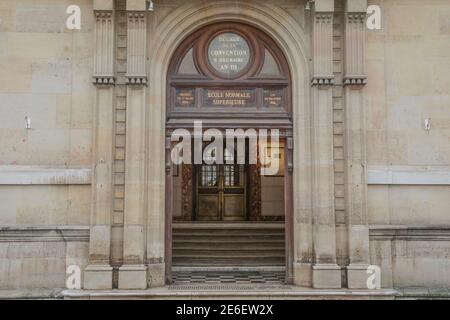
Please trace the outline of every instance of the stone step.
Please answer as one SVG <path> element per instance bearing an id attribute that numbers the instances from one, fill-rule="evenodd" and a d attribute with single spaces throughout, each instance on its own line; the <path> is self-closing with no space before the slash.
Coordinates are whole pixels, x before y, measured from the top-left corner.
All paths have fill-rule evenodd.
<path id="1" fill-rule="evenodd" d="M 173 248 L 173 255 L 178 257 L 185 256 L 194 256 L 192 257 L 201 256 L 230 256 L 243 257 L 256 256 L 260 257 L 269 256 L 280 256 L 284 257 L 284 248 L 266 249 L 262 248 L 256 249 L 243 249 L 239 250 L 227 248 L 223 248 L 215 250 L 207 249 L 197 249 L 199 248 L 191 249 L 183 249 Z"/>
<path id="2" fill-rule="evenodd" d="M 221 230 L 223 231 L 215 230 L 173 230 L 172 233 L 173 235 L 182 236 L 211 236 L 209 235 L 218 236 L 231 236 L 229 237 L 246 235 L 247 236 L 280 236 L 284 235 L 284 230 Z"/>
<path id="3" fill-rule="evenodd" d="M 214 239 L 208 238 L 201 239 L 196 238 L 180 239 L 180 237 L 175 238 L 177 239 L 173 239 L 173 244 L 199 244 L 197 245 L 206 244 L 220 244 L 225 242 L 227 243 L 239 245 L 250 244 L 279 244 L 284 246 L 285 242 L 284 236 L 282 239 L 268 239 L 264 238 L 246 239 L 248 238 L 243 239 L 235 238 L 230 239 L 228 238 L 220 239 L 212 238 Z"/>
<path id="4" fill-rule="evenodd" d="M 199 244 L 195 243 L 177 243 L 172 246 L 173 250 L 186 250 L 184 251 L 193 250 L 198 250 L 205 251 L 209 250 L 226 251 L 258 251 L 275 250 L 280 252 L 284 252 L 285 247 L 283 243 L 277 245 L 272 243 L 260 244 L 244 244 L 222 243 L 210 243 L 212 244 L 203 243 Z"/>
<path id="5" fill-rule="evenodd" d="M 284 266 L 285 262 L 284 257 L 251 257 L 247 259 L 242 259 L 242 257 L 213 257 L 173 257 L 173 265 L 181 267 L 185 266 L 188 267 L 194 267 L 222 266 Z"/>
<path id="6" fill-rule="evenodd" d="M 173 266 L 180 266 L 283 266 L 285 263 L 285 245 L 284 224 L 276 223 L 236 223 L 216 224 L 206 223 L 204 224 L 194 223 L 192 224 L 175 224 L 172 231 L 173 247 Z"/>
<path id="7" fill-rule="evenodd" d="M 238 243 L 251 242 L 265 244 L 263 243 L 273 242 L 275 243 L 284 242 L 284 236 L 260 236 L 262 237 L 239 235 L 241 236 L 229 236 L 207 235 L 189 235 L 191 236 L 183 235 L 184 236 L 176 235 L 172 236 L 174 243 L 179 242 L 187 242 L 191 241 L 204 242 L 217 242 L 215 243 L 221 242 L 234 243 L 232 242 Z"/>

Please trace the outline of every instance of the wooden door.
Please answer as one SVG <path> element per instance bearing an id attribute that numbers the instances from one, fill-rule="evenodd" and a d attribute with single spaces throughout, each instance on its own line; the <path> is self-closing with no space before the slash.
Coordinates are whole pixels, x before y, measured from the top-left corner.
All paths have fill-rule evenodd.
<path id="1" fill-rule="evenodd" d="M 212 165 L 202 164 L 197 167 L 197 192 L 196 221 L 246 221 L 246 178 L 245 165 L 231 164 Z"/>

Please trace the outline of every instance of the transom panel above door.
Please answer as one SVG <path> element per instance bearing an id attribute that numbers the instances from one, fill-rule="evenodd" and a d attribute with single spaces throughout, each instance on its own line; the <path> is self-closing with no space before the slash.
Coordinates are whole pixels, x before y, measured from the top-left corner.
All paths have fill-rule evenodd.
<path id="1" fill-rule="evenodd" d="M 168 72 L 167 125 L 168 129 L 178 127 L 195 119 L 201 120 L 216 127 L 222 125 L 257 128 L 275 126 L 280 129 L 292 127 L 291 114 L 291 93 L 289 69 L 285 57 L 273 40 L 260 30 L 246 24 L 226 22 L 214 24 L 199 30 L 184 40 L 175 53 Z"/>

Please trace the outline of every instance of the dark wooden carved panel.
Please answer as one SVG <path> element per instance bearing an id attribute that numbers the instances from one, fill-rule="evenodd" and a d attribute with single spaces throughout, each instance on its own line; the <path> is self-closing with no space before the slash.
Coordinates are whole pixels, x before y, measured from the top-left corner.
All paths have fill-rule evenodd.
<path id="1" fill-rule="evenodd" d="M 195 89 L 184 89 L 178 88 L 180 89 L 176 89 L 176 107 L 194 107 L 195 105 Z"/>
<path id="2" fill-rule="evenodd" d="M 283 106 L 284 102 L 284 89 L 264 89 L 263 94 L 263 103 L 265 108 L 269 108 L 274 107 L 278 108 Z"/>
<path id="3" fill-rule="evenodd" d="M 248 176 L 249 180 L 248 187 L 248 203 L 249 209 L 248 220 L 253 221 L 260 221 L 261 215 L 261 186 L 260 165 L 258 161 L 258 164 L 252 164 L 248 165 Z"/>
<path id="4" fill-rule="evenodd" d="M 193 218 L 193 190 L 194 182 L 193 165 L 183 164 L 182 167 L 182 194 L 181 198 L 182 204 L 181 206 L 182 210 L 182 215 L 180 220 L 185 221 L 191 221 Z"/>

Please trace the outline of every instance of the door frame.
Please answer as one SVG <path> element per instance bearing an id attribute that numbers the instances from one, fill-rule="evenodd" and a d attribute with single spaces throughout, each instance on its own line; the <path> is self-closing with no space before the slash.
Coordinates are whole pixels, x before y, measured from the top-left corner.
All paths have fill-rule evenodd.
<path id="1" fill-rule="evenodd" d="M 285 276 L 287 284 L 292 284 L 294 276 L 294 242 L 293 219 L 293 154 L 294 144 L 292 130 L 284 130 L 280 138 L 285 139 L 285 145 L 284 150 L 285 154 L 284 159 L 285 170 L 284 179 L 284 206 L 285 244 Z M 172 283 L 172 238 L 173 216 L 173 166 L 171 162 L 171 152 L 173 144 L 170 135 L 171 130 L 167 130 L 166 134 L 165 143 L 166 172 L 165 179 L 165 267 L 166 283 Z"/>

